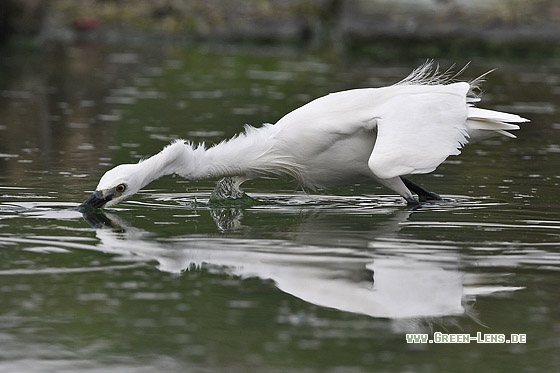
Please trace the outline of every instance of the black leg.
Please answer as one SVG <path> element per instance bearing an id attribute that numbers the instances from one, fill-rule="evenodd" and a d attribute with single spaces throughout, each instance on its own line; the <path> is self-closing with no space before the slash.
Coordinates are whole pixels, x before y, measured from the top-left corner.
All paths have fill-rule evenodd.
<path id="1" fill-rule="evenodd" d="M 418 195 L 420 199 L 427 200 L 427 201 L 432 200 L 442 200 L 442 199 L 438 194 L 428 191 L 419 185 L 406 178 L 401 176 L 401 179 L 407 188 Z"/>

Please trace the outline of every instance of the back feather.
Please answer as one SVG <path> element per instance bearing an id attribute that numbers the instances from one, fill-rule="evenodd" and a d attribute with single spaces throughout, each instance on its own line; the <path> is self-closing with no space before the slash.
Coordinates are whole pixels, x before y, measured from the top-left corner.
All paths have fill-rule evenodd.
<path id="1" fill-rule="evenodd" d="M 457 79 L 468 67 L 470 62 L 456 72 L 453 70 L 456 65 L 451 65 L 447 70 L 443 71 L 440 70 L 439 64 L 435 64 L 433 60 L 427 60 L 424 64 L 413 70 L 407 77 L 395 84 L 396 85 L 447 85 L 458 81 Z M 481 85 L 484 82 L 487 75 L 495 70 L 491 70 L 468 82 L 470 87 L 467 96 L 467 102 L 476 102 L 480 101 Z"/>

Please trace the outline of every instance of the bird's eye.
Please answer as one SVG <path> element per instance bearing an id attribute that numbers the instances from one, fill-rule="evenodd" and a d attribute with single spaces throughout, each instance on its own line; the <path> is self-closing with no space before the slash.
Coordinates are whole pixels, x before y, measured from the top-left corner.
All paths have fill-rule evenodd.
<path id="1" fill-rule="evenodd" d="M 123 193 L 126 189 L 126 185 L 124 184 L 120 184 L 116 186 L 115 190 L 119 193 Z"/>

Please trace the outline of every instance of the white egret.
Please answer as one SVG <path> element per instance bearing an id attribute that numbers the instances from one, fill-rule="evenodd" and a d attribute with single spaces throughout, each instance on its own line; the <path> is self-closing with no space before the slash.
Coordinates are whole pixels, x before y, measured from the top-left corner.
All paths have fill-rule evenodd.
<path id="1" fill-rule="evenodd" d="M 449 70 L 441 74 L 432 62 L 427 62 L 401 81 L 388 87 L 356 89 L 333 93 L 316 99 L 282 117 L 278 122 L 257 128 L 246 126 L 244 132 L 209 148 L 183 140 L 176 140 L 155 155 L 138 163 L 119 165 L 104 174 L 92 196 L 83 204 L 95 208 L 113 205 L 134 194 L 154 180 L 166 175 L 176 174 L 190 180 L 233 177 L 235 191 L 243 181 L 267 175 L 288 175 L 298 180 L 302 186 L 314 189 L 367 180 L 375 180 L 400 195 L 411 205 L 419 205 L 413 193 L 424 199 L 441 199 L 438 195 L 428 191 L 406 178 L 407 175 L 433 172 L 449 155 L 458 155 L 465 144 L 495 134 L 516 137 L 506 131 L 519 129 L 517 123 L 529 121 L 517 115 L 478 108 L 473 105 L 480 100 L 476 93 L 484 75 L 470 82 L 455 82 Z"/>

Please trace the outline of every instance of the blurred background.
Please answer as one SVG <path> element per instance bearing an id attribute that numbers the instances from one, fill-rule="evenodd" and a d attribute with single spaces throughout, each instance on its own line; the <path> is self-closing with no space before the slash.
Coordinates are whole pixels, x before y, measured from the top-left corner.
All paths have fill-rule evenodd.
<path id="1" fill-rule="evenodd" d="M 158 0 L 4 0 L 1 6 L 0 36 L 4 40 L 15 35 L 37 36 L 44 39 L 73 39 L 86 36 L 90 38 L 116 38 L 137 37 L 139 32 L 161 33 L 167 36 L 197 40 L 267 42 L 285 42 L 345 48 L 363 48 L 365 44 L 389 38 L 404 41 L 442 43 L 450 48 L 458 43 L 521 43 L 525 44 L 555 42 L 559 38 L 560 6 L 556 0 L 324 0 L 210 0 L 206 1 Z"/>

